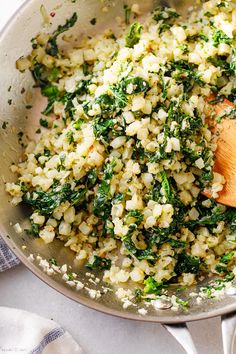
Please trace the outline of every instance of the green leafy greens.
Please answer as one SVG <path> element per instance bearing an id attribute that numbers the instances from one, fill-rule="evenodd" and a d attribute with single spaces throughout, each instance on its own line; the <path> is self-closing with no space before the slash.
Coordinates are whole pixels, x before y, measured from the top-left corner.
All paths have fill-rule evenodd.
<path id="1" fill-rule="evenodd" d="M 23 202 L 33 207 L 34 210 L 39 211 L 43 215 L 48 215 L 52 214 L 55 209 L 64 201 L 68 200 L 72 205 L 77 205 L 83 200 L 86 195 L 87 191 L 86 189 L 82 189 L 77 191 L 73 191 L 70 184 L 68 183 L 61 186 L 55 186 L 52 190 L 48 192 L 44 192 L 39 190 L 34 191 L 33 193 L 27 192 L 23 197 Z"/>
<path id="2" fill-rule="evenodd" d="M 130 27 L 130 29 L 128 33 L 125 38 L 126 43 L 126 47 L 133 48 L 135 44 L 137 44 L 138 43 L 140 39 L 140 35 L 143 28 L 143 26 L 138 22 L 134 22 Z"/>
<path id="3" fill-rule="evenodd" d="M 96 255 L 94 255 L 94 259 L 92 263 L 88 263 L 87 262 L 86 267 L 92 270 L 96 269 L 101 270 L 105 270 L 110 269 L 111 265 L 111 260 L 109 259 L 100 257 Z"/>
<path id="4" fill-rule="evenodd" d="M 93 204 L 93 211 L 95 215 L 99 217 L 103 220 L 105 220 L 109 217 L 111 209 L 111 204 L 110 185 L 111 179 L 113 174 L 113 170 L 116 165 L 115 159 L 105 165 L 103 178 L 102 179 L 99 185 Z"/>
<path id="5" fill-rule="evenodd" d="M 69 29 L 74 26 L 78 18 L 76 13 L 72 13 L 74 14 L 70 17 L 72 18 L 67 19 L 64 25 L 59 25 L 56 31 L 54 31 L 51 37 L 48 42 L 47 47 L 47 53 L 52 56 L 56 56 L 58 53 L 57 37 L 61 34 Z"/>

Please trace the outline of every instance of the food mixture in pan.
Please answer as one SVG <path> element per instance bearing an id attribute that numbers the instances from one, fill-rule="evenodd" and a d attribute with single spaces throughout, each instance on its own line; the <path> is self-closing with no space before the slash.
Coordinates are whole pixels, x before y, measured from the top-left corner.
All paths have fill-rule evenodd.
<path id="1" fill-rule="evenodd" d="M 226 117 L 235 119 L 235 112 L 233 108 L 216 115 L 214 107 L 226 99 L 236 103 L 236 5 L 230 1 L 212 0 L 201 5 L 200 12 L 193 13 L 184 21 L 174 9 L 157 7 L 142 24 L 138 20 L 139 9 L 137 5 L 124 7 L 125 17 L 122 27 L 122 34 L 117 36 L 110 30 L 106 30 L 103 34 L 77 41 L 72 49 L 62 51 L 57 42 L 59 34 L 67 42 L 72 39 L 65 31 L 74 25 L 77 20 L 76 13 L 51 35 L 42 33 L 32 40 L 32 52 L 28 57 L 19 59 L 16 65 L 20 71 L 31 70 L 36 85 L 48 101 L 39 121 L 38 140 L 29 142 L 25 148 L 23 161 L 10 167 L 18 177 L 17 183 L 6 183 L 6 190 L 13 197 L 12 204 L 26 203 L 32 207 L 31 226 L 27 233 L 50 244 L 56 238 L 73 251 L 75 259 L 91 270 L 101 270 L 105 283 L 122 285 L 131 280 L 136 283 L 136 295 L 145 297 L 160 294 L 173 284 L 182 287 L 193 285 L 206 274 L 215 274 L 232 279 L 236 273 L 236 209 L 219 204 L 216 200 L 225 182 L 224 177 L 213 171 L 216 144 L 208 119 L 220 121 Z M 207 189 L 211 191 L 211 198 L 206 197 L 202 192 Z"/>

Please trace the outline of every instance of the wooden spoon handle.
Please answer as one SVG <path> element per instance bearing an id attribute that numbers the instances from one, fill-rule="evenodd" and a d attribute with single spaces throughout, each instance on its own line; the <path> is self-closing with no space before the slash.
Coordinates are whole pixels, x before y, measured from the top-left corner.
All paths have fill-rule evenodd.
<path id="1" fill-rule="evenodd" d="M 213 171 L 218 173 L 224 176 L 226 182 L 223 187 L 222 191 L 218 192 L 219 197 L 216 200 L 220 203 L 230 206 L 236 207 L 236 120 L 231 119 L 227 118 L 223 118 L 221 122 L 217 123 L 211 119 L 210 119 L 213 131 L 217 137 L 217 148 L 215 152 L 215 155 Z M 222 117 L 226 114 L 228 114 L 235 108 L 234 104 L 225 98 L 222 101 L 212 105 L 215 114 Z M 210 198 L 211 192 L 208 190 L 203 193 Z M 208 102 L 213 98 L 209 97 Z"/>

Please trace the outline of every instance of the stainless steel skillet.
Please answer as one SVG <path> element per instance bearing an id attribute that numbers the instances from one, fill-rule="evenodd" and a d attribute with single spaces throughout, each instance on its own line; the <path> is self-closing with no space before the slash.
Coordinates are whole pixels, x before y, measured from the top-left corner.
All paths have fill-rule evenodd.
<path id="1" fill-rule="evenodd" d="M 13 181 L 14 177 L 9 170 L 11 164 L 18 161 L 21 155 L 21 148 L 19 142 L 20 137 L 19 132 L 25 132 L 30 136 L 34 130 L 39 116 L 41 101 L 32 88 L 33 82 L 30 73 L 21 74 L 15 68 L 15 62 L 19 57 L 28 53 L 32 47 L 30 41 L 45 25 L 45 17 L 43 21 L 42 13 L 46 8 L 47 14 L 56 13 L 54 17 L 49 17 L 52 24 L 47 31 L 51 31 L 64 22 L 75 10 L 78 14 L 78 21 L 73 30 L 79 35 L 85 33 L 92 35 L 108 27 L 114 27 L 115 17 L 123 15 L 123 1 L 115 0 L 111 1 L 107 0 L 59 0 L 55 1 L 47 0 L 32 0 L 24 2 L 24 4 L 10 21 L 0 36 L 0 71 L 1 75 L 0 98 L 0 192 L 1 199 L 0 206 L 0 233 L 9 246 L 27 267 L 41 279 L 60 292 L 74 300 L 91 308 L 113 315 L 129 319 L 158 322 L 165 324 L 167 328 L 183 346 L 188 353 L 196 353 L 195 349 L 185 323 L 191 321 L 222 315 L 222 330 L 225 353 L 231 353 L 234 330 L 236 322 L 232 314 L 236 309 L 236 297 L 225 296 L 219 300 L 207 300 L 199 304 L 193 301 L 190 310 L 186 312 L 181 311 L 175 312 L 170 309 L 162 310 L 156 310 L 150 307 L 146 316 L 141 317 L 138 313 L 136 308 L 131 307 L 124 309 L 113 293 L 109 292 L 97 300 L 92 300 L 85 288 L 78 292 L 66 285 L 59 275 L 48 276 L 36 262 L 31 262 L 28 258 L 31 253 L 35 256 L 40 255 L 43 259 L 56 258 L 59 264 L 67 264 L 78 272 L 73 260 L 73 254 L 57 240 L 53 244 L 45 245 L 40 239 L 33 239 L 23 234 L 17 234 L 12 226 L 19 221 L 23 226 L 27 221 L 27 211 L 21 207 L 13 208 L 10 203 L 4 189 L 4 181 Z M 180 13 L 185 13 L 186 8 L 195 4 L 190 0 L 168 0 L 160 3 L 175 7 Z M 138 0 L 134 1 L 125 1 L 129 4 L 138 3 L 143 13 L 147 12 L 161 2 L 149 0 L 143 1 Z M 86 270 L 80 268 L 79 275 L 82 282 L 87 282 Z M 95 27 L 90 24 L 90 20 L 95 17 L 98 19 Z M 33 109 L 27 109 L 28 105 L 33 105 Z"/>

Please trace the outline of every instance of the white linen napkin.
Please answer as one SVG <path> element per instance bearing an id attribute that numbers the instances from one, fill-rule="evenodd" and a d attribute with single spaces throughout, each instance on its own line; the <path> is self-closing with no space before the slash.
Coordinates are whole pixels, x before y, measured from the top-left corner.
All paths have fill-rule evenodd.
<path id="1" fill-rule="evenodd" d="M 55 322 L 41 317 L 35 314 L 25 311 L 12 308 L 0 307 L 0 353 L 23 354 L 83 354 L 83 351 L 79 345 L 75 342 L 71 335 L 67 332 Z"/>
<path id="2" fill-rule="evenodd" d="M 0 272 L 2 272 L 15 266 L 19 264 L 20 262 L 16 256 L 12 253 L 3 240 L 0 235 Z"/>

